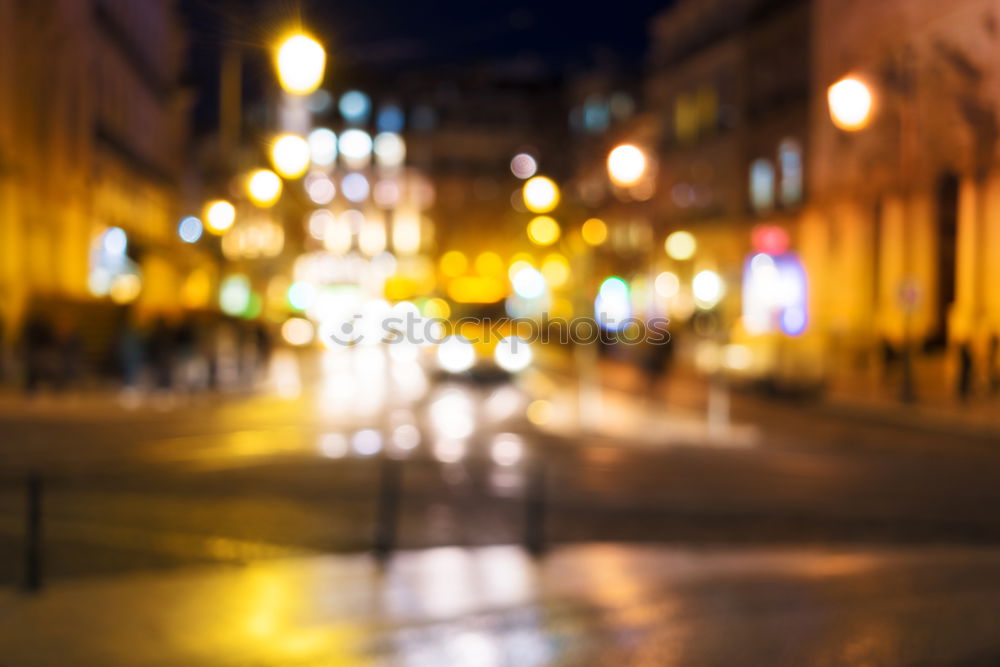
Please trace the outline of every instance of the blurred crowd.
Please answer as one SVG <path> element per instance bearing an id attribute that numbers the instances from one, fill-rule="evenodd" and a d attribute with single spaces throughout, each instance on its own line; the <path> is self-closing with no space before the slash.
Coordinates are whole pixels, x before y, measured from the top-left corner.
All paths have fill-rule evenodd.
<path id="1" fill-rule="evenodd" d="M 121 307 L 111 322 L 111 331 L 99 337 L 87 337 L 87 323 L 68 316 L 51 317 L 42 312 L 31 313 L 26 319 L 3 370 L 7 384 L 19 385 L 28 394 L 49 390 L 58 392 L 102 387 L 116 387 L 135 393 L 192 393 L 212 390 L 235 391 L 254 389 L 265 376 L 272 350 L 273 336 L 264 323 L 209 316 L 200 317 L 189 314 L 172 318 L 164 315 L 144 316 L 130 307 Z"/>

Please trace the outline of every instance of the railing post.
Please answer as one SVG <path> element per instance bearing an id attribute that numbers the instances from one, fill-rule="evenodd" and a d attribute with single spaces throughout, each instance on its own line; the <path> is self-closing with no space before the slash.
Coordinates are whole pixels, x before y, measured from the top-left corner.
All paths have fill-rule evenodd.
<path id="1" fill-rule="evenodd" d="M 41 475 L 36 471 L 30 471 L 26 479 L 26 510 L 24 564 L 24 589 L 29 592 L 38 592 L 42 586 L 42 507 L 43 485 Z"/>
<path id="2" fill-rule="evenodd" d="M 525 532 L 524 537 L 526 550 L 534 557 L 538 557 L 542 555 L 545 549 L 546 471 L 544 464 L 540 459 L 533 468 L 530 473 L 525 501 Z"/>
<path id="3" fill-rule="evenodd" d="M 376 560 L 382 565 L 396 548 L 399 508 L 401 490 L 402 462 L 384 455 L 381 461 L 380 474 L 373 539 L 373 550 Z"/>

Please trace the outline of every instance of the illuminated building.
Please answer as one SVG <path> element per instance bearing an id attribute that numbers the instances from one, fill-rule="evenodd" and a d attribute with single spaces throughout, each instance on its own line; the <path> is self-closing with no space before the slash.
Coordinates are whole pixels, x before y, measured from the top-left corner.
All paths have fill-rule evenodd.
<path id="1" fill-rule="evenodd" d="M 178 206 L 179 176 L 183 166 L 187 108 L 178 84 L 184 40 L 173 1 L 136 2 L 1 3 L 0 8 L 0 314 L 9 342 L 30 308 L 54 308 L 100 334 L 102 318 L 96 314 L 110 310 L 109 296 L 117 302 L 133 301 L 153 309 L 175 306 L 185 272 L 177 263 L 177 225 L 182 216 Z M 127 240 L 127 263 L 138 272 L 118 281 L 118 287 L 106 297 L 93 294 L 94 247 L 111 228 L 120 229 Z"/>

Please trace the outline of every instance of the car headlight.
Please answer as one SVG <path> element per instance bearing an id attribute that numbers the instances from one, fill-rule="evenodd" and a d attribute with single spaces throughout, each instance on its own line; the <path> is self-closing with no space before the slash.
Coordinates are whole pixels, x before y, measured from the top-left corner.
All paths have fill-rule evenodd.
<path id="1" fill-rule="evenodd" d="M 437 358 L 439 366 L 444 370 L 453 373 L 459 373 L 469 369 L 475 364 L 475 351 L 473 345 L 466 339 L 459 335 L 453 335 L 444 339 L 439 345 L 437 351 Z"/>
<path id="2" fill-rule="evenodd" d="M 510 336 L 499 341 L 494 352 L 494 358 L 499 367 L 508 372 L 518 372 L 528 367 L 532 362 L 533 356 L 530 343 L 526 340 L 517 336 Z"/>

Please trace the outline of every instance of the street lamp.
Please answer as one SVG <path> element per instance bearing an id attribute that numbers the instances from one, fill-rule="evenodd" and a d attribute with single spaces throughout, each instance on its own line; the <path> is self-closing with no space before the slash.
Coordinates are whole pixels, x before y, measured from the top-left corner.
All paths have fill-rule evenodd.
<path id="1" fill-rule="evenodd" d="M 540 215 L 532 219 L 528 224 L 527 231 L 530 240 L 535 244 L 541 246 L 546 246 L 551 245 L 559 239 L 561 232 L 560 226 L 555 219 L 545 215 Z"/>
<path id="2" fill-rule="evenodd" d="M 264 208 L 270 207 L 280 198 L 282 190 L 282 182 L 278 175 L 268 169 L 260 169 L 253 172 L 247 180 L 247 188 L 248 194 L 255 205 Z"/>
<path id="3" fill-rule="evenodd" d="M 646 157 L 642 150 L 631 144 L 622 144 L 613 149 L 609 154 L 607 160 L 607 167 L 609 176 L 613 183 L 622 187 L 630 187 L 636 185 L 643 177 L 646 171 L 647 163 Z"/>
<path id="4" fill-rule="evenodd" d="M 873 103 L 872 93 L 867 85 L 856 77 L 844 77 L 829 87 L 828 92 L 828 102 L 831 119 L 838 128 L 845 131 L 857 131 L 865 128 L 870 120 Z"/>
<path id="5" fill-rule="evenodd" d="M 236 215 L 235 207 L 229 202 L 225 200 L 215 200 L 207 204 L 203 216 L 209 230 L 212 234 L 220 235 L 230 228 L 234 223 Z"/>
<path id="6" fill-rule="evenodd" d="M 296 135 L 287 134 L 279 137 L 272 146 L 271 159 L 276 171 L 282 176 L 288 179 L 294 179 L 303 175 L 309 166 L 311 156 L 309 146 L 305 139 Z"/>
<path id="7" fill-rule="evenodd" d="M 668 256 L 675 260 L 682 261 L 687 260 L 694 256 L 697 249 L 697 243 L 695 237 L 689 232 L 681 230 L 674 232 L 667 236 L 664 245 L 665 250 Z"/>
<path id="8" fill-rule="evenodd" d="M 554 209 L 559 204 L 560 196 L 559 188 L 553 180 L 544 176 L 535 176 L 526 181 L 522 190 L 525 206 L 533 213 L 546 213 Z"/>
<path id="9" fill-rule="evenodd" d="M 325 70 L 326 56 L 323 47 L 315 40 L 303 34 L 295 34 L 284 40 L 277 50 L 276 63 L 279 81 L 283 89 L 290 93 L 298 95 L 306 95 L 316 90 L 322 82 Z"/>
<path id="10" fill-rule="evenodd" d="M 869 125 L 873 108 L 873 94 L 868 85 L 857 77 L 845 76 L 828 88 L 828 104 L 831 120 L 836 127 L 845 131 L 860 131 Z M 907 150 L 910 125 L 909 100 L 906 96 L 907 86 L 901 86 L 897 91 L 899 95 L 898 117 L 899 127 L 899 157 L 900 191 L 905 206 L 909 188 L 910 161 Z M 903 402 L 911 402 L 915 400 L 910 322 L 911 305 L 907 304 L 904 322 L 902 360 L 902 378 L 900 397 Z M 909 235 L 903 235 L 902 264 L 904 277 L 909 274 Z M 904 60 L 900 65 L 900 81 L 907 82 L 911 78 L 907 64 Z"/>

